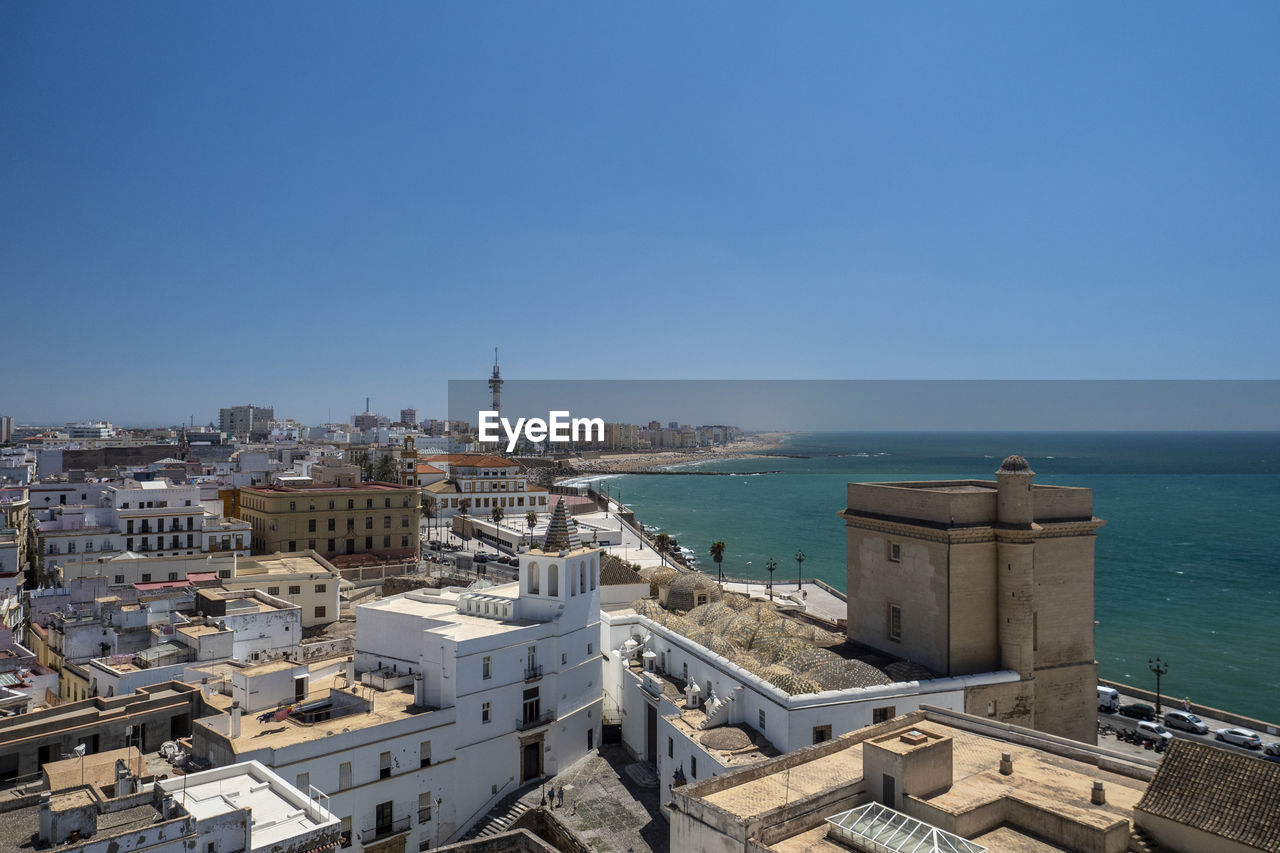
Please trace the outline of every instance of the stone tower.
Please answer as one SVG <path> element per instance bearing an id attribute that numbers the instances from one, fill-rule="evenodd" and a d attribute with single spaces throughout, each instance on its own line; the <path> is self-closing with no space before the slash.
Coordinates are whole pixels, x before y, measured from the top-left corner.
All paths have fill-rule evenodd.
<path id="1" fill-rule="evenodd" d="M 1094 543 L 1102 521 L 1093 517 L 1090 489 L 1034 484 L 1034 473 L 1022 456 L 1008 456 L 997 471 L 995 481 L 971 480 L 847 484 L 847 508 L 841 512 L 847 535 L 847 635 L 850 640 L 947 676 L 1004 674 L 990 683 L 965 689 L 965 711 L 1088 742 L 1095 742 L 1096 668 L 1093 631 Z"/>

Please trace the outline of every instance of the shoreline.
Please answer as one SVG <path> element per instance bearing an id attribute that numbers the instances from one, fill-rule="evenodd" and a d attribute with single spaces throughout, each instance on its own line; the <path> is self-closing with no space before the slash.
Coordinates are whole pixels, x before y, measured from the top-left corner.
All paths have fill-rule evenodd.
<path id="1" fill-rule="evenodd" d="M 729 459 L 768 458 L 771 454 L 764 452 L 781 448 L 792 433 L 776 432 L 743 437 L 725 446 L 692 450 L 650 451 L 635 453 L 606 453 L 594 458 L 576 458 L 565 461 L 574 468 L 574 473 L 568 479 L 591 475 L 605 475 L 649 472 L 655 469 L 668 469 L 679 466 Z"/>

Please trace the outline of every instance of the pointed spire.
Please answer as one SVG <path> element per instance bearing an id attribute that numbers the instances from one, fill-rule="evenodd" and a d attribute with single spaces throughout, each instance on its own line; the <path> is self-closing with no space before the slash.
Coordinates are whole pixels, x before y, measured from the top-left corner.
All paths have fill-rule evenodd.
<path id="1" fill-rule="evenodd" d="M 568 550 L 574 550 L 582 547 L 580 538 L 576 524 L 567 516 L 563 496 L 557 502 L 551 518 L 548 524 L 543 550 L 547 552 L 556 552 Z"/>

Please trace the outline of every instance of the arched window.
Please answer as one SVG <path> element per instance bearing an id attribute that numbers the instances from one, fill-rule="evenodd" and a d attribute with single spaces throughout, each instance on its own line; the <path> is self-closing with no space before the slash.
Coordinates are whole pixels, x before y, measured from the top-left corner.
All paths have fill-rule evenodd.
<path id="1" fill-rule="evenodd" d="M 598 566 L 593 558 L 590 564 L 590 587 L 593 591 L 597 588 L 598 578 Z"/>
<path id="2" fill-rule="evenodd" d="M 532 594 L 540 594 L 540 570 L 537 562 L 529 563 L 529 592 Z"/>
<path id="3" fill-rule="evenodd" d="M 548 574 L 548 595 L 558 598 L 559 592 L 559 572 L 557 564 L 550 564 Z"/>
<path id="4" fill-rule="evenodd" d="M 579 588 L 585 593 L 587 590 L 587 564 L 585 560 L 579 563 Z"/>

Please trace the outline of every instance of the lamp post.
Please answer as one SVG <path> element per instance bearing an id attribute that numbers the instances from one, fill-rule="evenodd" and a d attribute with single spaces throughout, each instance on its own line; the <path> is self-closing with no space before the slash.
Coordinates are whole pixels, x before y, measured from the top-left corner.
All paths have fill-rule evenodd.
<path id="1" fill-rule="evenodd" d="M 801 591 L 802 587 L 802 566 L 806 557 L 802 549 L 797 551 L 794 557 L 798 564 L 798 568 L 797 591 Z"/>
<path id="2" fill-rule="evenodd" d="M 777 566 L 776 561 L 770 558 L 767 562 L 765 567 L 769 574 L 769 580 L 768 585 L 770 602 L 773 600 L 772 581 L 773 574 Z"/>
<path id="3" fill-rule="evenodd" d="M 1168 664 L 1158 657 L 1153 660 L 1149 659 L 1149 669 L 1156 675 L 1156 700 L 1155 707 L 1156 715 L 1160 716 L 1162 712 L 1161 703 L 1160 678 L 1168 672 Z"/>

